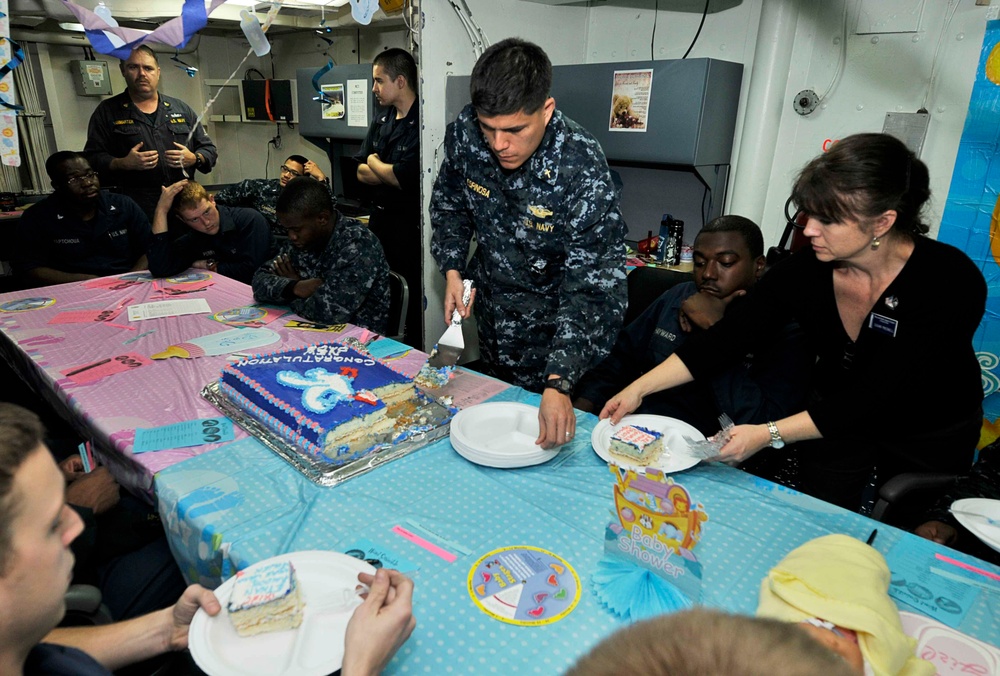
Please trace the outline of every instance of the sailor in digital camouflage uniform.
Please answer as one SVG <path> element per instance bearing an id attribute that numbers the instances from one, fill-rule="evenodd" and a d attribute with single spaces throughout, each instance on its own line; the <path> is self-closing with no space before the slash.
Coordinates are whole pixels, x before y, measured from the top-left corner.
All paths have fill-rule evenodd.
<path id="1" fill-rule="evenodd" d="M 276 204 L 281 191 L 291 179 L 301 176 L 308 176 L 326 184 L 326 176 L 315 163 L 303 156 L 295 154 L 288 157 L 281 166 L 278 179 L 259 178 L 247 179 L 220 190 L 215 196 L 215 204 L 233 207 L 241 207 L 254 209 L 261 213 L 267 221 L 273 235 L 284 239 L 285 231 L 278 222 L 276 214 Z"/>
<path id="2" fill-rule="evenodd" d="M 539 443 L 548 448 L 568 441 L 575 435 L 575 420 L 569 394 L 581 374 L 607 354 L 621 326 L 626 300 L 624 241 L 626 231 L 608 166 L 599 144 L 581 127 L 555 109 L 555 100 L 548 96 L 552 66 L 539 46 L 510 38 L 489 48 L 474 66 L 471 84 L 472 102 L 448 128 L 445 143 L 446 158 L 437 178 L 431 203 L 432 253 L 446 279 L 445 314 L 449 318 L 454 307 L 465 317 L 470 311 L 461 301 L 463 276 L 475 280 L 475 307 L 482 357 L 490 374 L 542 394 Z M 470 264 L 465 266 L 473 236 L 478 244 Z"/>
<path id="3" fill-rule="evenodd" d="M 171 185 L 185 178 L 193 178 L 196 171 L 209 173 L 217 161 L 218 151 L 201 124 L 196 124 L 197 114 L 182 100 L 157 93 L 160 71 L 155 53 L 147 45 L 140 45 L 119 65 L 127 85 L 127 90 L 100 103 L 90 118 L 84 153 L 101 176 L 102 184 L 118 186 L 122 193 L 134 198 L 151 222 L 163 186 Z"/>
<path id="4" fill-rule="evenodd" d="M 255 299 L 260 302 L 289 305 L 295 313 L 309 320 L 328 324 L 351 323 L 381 333 L 387 329 L 389 306 L 389 269 L 379 240 L 359 221 L 341 216 L 334 208 L 325 184 L 301 176 L 289 182 L 278 198 L 277 215 L 289 239 L 275 258 L 263 264 L 253 276 L 252 285 Z"/>

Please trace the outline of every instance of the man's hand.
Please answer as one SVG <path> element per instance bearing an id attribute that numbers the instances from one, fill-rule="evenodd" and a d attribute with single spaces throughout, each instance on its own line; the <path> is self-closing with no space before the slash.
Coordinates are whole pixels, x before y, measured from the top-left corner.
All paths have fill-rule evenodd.
<path id="1" fill-rule="evenodd" d="M 322 171 L 312 160 L 308 160 L 304 166 L 304 174 L 318 181 L 325 181 L 326 177 Z"/>
<path id="2" fill-rule="evenodd" d="M 79 455 L 71 455 L 57 464 L 62 473 L 67 484 L 72 482 L 85 474 L 82 460 Z"/>
<path id="3" fill-rule="evenodd" d="M 293 264 L 288 254 L 282 253 L 274 258 L 271 265 L 272 272 L 276 275 L 297 281 L 303 279 Z"/>
<path id="4" fill-rule="evenodd" d="M 296 283 L 293 290 L 296 297 L 301 298 L 310 298 L 324 282 L 321 278 L 311 278 L 309 279 L 301 280 Z"/>
<path id="5" fill-rule="evenodd" d="M 144 145 L 143 141 L 132 147 L 126 156 L 122 158 L 116 158 L 113 163 L 112 169 L 141 170 L 150 170 L 156 168 L 158 161 L 158 153 L 156 150 L 144 151 L 139 150 Z"/>
<path id="6" fill-rule="evenodd" d="M 165 216 L 168 215 L 173 205 L 174 200 L 188 183 L 188 179 L 183 179 L 169 186 L 161 186 L 161 194 L 159 198 L 155 209 L 157 213 L 161 213 Z"/>
<path id="7" fill-rule="evenodd" d="M 175 149 L 165 151 L 165 161 L 168 167 L 185 169 L 191 167 L 196 163 L 197 159 L 196 155 L 183 145 L 176 142 L 174 142 Z"/>
<path id="8" fill-rule="evenodd" d="M 688 333 L 697 328 L 704 330 L 709 328 L 722 318 L 728 305 L 734 299 L 746 295 L 746 291 L 742 289 L 722 298 L 703 292 L 695 293 L 684 301 L 679 311 L 679 322 L 682 330 Z"/>
<path id="9" fill-rule="evenodd" d="M 217 262 L 213 259 L 200 259 L 191 263 L 191 267 L 198 269 L 203 269 L 211 271 L 216 273 L 218 266 Z"/>
<path id="10" fill-rule="evenodd" d="M 359 574 L 359 581 L 371 586 L 364 603 L 355 610 L 347 626 L 345 640 L 345 651 L 342 669 L 343 676 L 376 676 L 380 674 L 401 645 L 408 639 L 417 623 L 412 613 L 413 582 L 398 571 L 387 569 L 378 569 L 375 575 Z"/>
<path id="11" fill-rule="evenodd" d="M 546 449 L 552 448 L 567 443 L 572 440 L 575 435 L 576 419 L 570 397 L 551 388 L 546 388 L 543 393 L 539 413 L 539 423 L 540 433 L 535 443 Z"/>
<path id="12" fill-rule="evenodd" d="M 119 486 L 106 467 L 101 466 L 91 472 L 83 474 L 71 482 L 66 489 L 66 502 L 74 506 L 89 508 L 97 515 L 105 513 L 117 504 L 120 498 Z"/>
<path id="13" fill-rule="evenodd" d="M 471 293 L 468 305 L 465 305 L 462 301 L 462 297 L 464 293 L 463 281 L 460 273 L 456 270 L 448 270 L 446 276 L 446 287 L 444 301 L 445 321 L 446 325 L 451 323 L 453 311 L 457 308 L 461 318 L 466 319 L 470 316 L 472 307 L 476 296 L 476 289 L 474 288 Z"/>
<path id="14" fill-rule="evenodd" d="M 221 606 L 214 593 L 197 584 L 193 584 L 187 588 L 172 608 L 165 609 L 170 613 L 170 633 L 168 649 L 172 651 L 182 650 L 188 647 L 188 635 L 189 627 L 197 610 L 201 608 L 210 616 L 215 616 L 220 612 Z"/>
<path id="15" fill-rule="evenodd" d="M 958 531 L 952 526 L 946 523 L 936 520 L 932 520 L 919 525 L 914 532 L 919 536 L 937 543 L 947 545 L 953 545 L 956 541 L 958 537 Z"/>

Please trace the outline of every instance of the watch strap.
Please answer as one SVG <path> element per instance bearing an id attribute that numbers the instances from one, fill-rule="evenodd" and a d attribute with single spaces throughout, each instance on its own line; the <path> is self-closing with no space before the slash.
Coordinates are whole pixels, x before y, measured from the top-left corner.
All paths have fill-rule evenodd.
<path id="1" fill-rule="evenodd" d="M 566 379 L 560 376 L 552 378 L 547 378 L 544 383 L 544 388 L 549 389 L 553 389 L 567 396 L 571 395 L 574 386 Z"/>
<path id="2" fill-rule="evenodd" d="M 775 422 L 769 420 L 766 424 L 771 438 L 771 446 L 780 448 L 785 445 L 785 443 Z"/>

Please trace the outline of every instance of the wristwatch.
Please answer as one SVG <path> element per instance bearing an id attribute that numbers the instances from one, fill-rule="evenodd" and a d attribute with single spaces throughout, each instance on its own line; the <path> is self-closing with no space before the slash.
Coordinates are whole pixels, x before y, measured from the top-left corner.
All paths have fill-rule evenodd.
<path id="1" fill-rule="evenodd" d="M 781 449 L 785 446 L 785 442 L 782 437 L 774 421 L 768 421 L 766 424 L 769 431 L 771 440 L 770 447 L 777 449 Z"/>
<path id="2" fill-rule="evenodd" d="M 549 388 L 554 389 L 562 394 L 569 396 L 572 394 L 573 386 L 568 380 L 560 376 L 547 379 L 544 383 L 544 388 L 548 389 Z"/>

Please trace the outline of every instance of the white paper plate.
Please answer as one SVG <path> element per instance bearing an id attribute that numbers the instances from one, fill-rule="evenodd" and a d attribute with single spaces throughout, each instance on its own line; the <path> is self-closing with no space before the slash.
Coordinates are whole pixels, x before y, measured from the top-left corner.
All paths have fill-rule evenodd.
<path id="1" fill-rule="evenodd" d="M 189 628 L 189 648 L 198 666 L 210 676 L 239 676 L 270 675 L 322 676 L 340 669 L 343 657 L 346 627 L 354 609 L 361 602 L 335 610 L 323 610 L 321 606 L 344 590 L 353 591 L 358 584 L 358 572 L 374 573 L 376 569 L 363 561 L 340 553 L 325 551 L 301 551 L 277 556 L 250 566 L 247 570 L 272 562 L 291 560 L 294 565 L 305 605 L 303 623 L 296 629 L 245 637 L 237 635 L 228 616 L 227 606 L 235 581 L 235 576 L 222 584 L 214 591 L 223 609 L 212 618 L 200 609 L 196 614 Z"/>
<path id="2" fill-rule="evenodd" d="M 450 431 L 452 445 L 459 454 L 472 462 L 486 466 L 504 468 L 515 468 L 541 464 L 555 457 L 559 451 L 558 447 L 547 451 L 534 443 L 539 434 L 538 407 L 514 402 L 495 402 L 473 406 L 459 412 L 452 420 Z"/>
<path id="3" fill-rule="evenodd" d="M 991 525 L 984 519 L 958 513 L 953 513 L 954 518 L 962 525 L 987 545 L 996 551 L 1000 552 L 1000 526 Z M 959 499 L 951 505 L 952 509 L 973 514 L 977 514 L 1000 522 L 1000 500 L 978 498 Z"/>
<path id="4" fill-rule="evenodd" d="M 649 465 L 666 473 L 678 472 L 698 464 L 700 459 L 688 453 L 688 444 L 683 440 L 684 435 L 696 440 L 705 440 L 704 435 L 694 427 L 680 420 L 664 416 L 646 414 L 626 415 L 617 425 L 612 426 L 609 418 L 600 421 L 593 430 L 591 439 L 594 450 L 603 459 L 608 462 L 613 462 L 624 468 L 642 470 L 645 466 L 614 456 L 610 453 L 610 443 L 612 435 L 621 428 L 628 425 L 639 426 L 660 432 L 664 435 L 663 442 L 665 450 L 656 461 Z"/>

